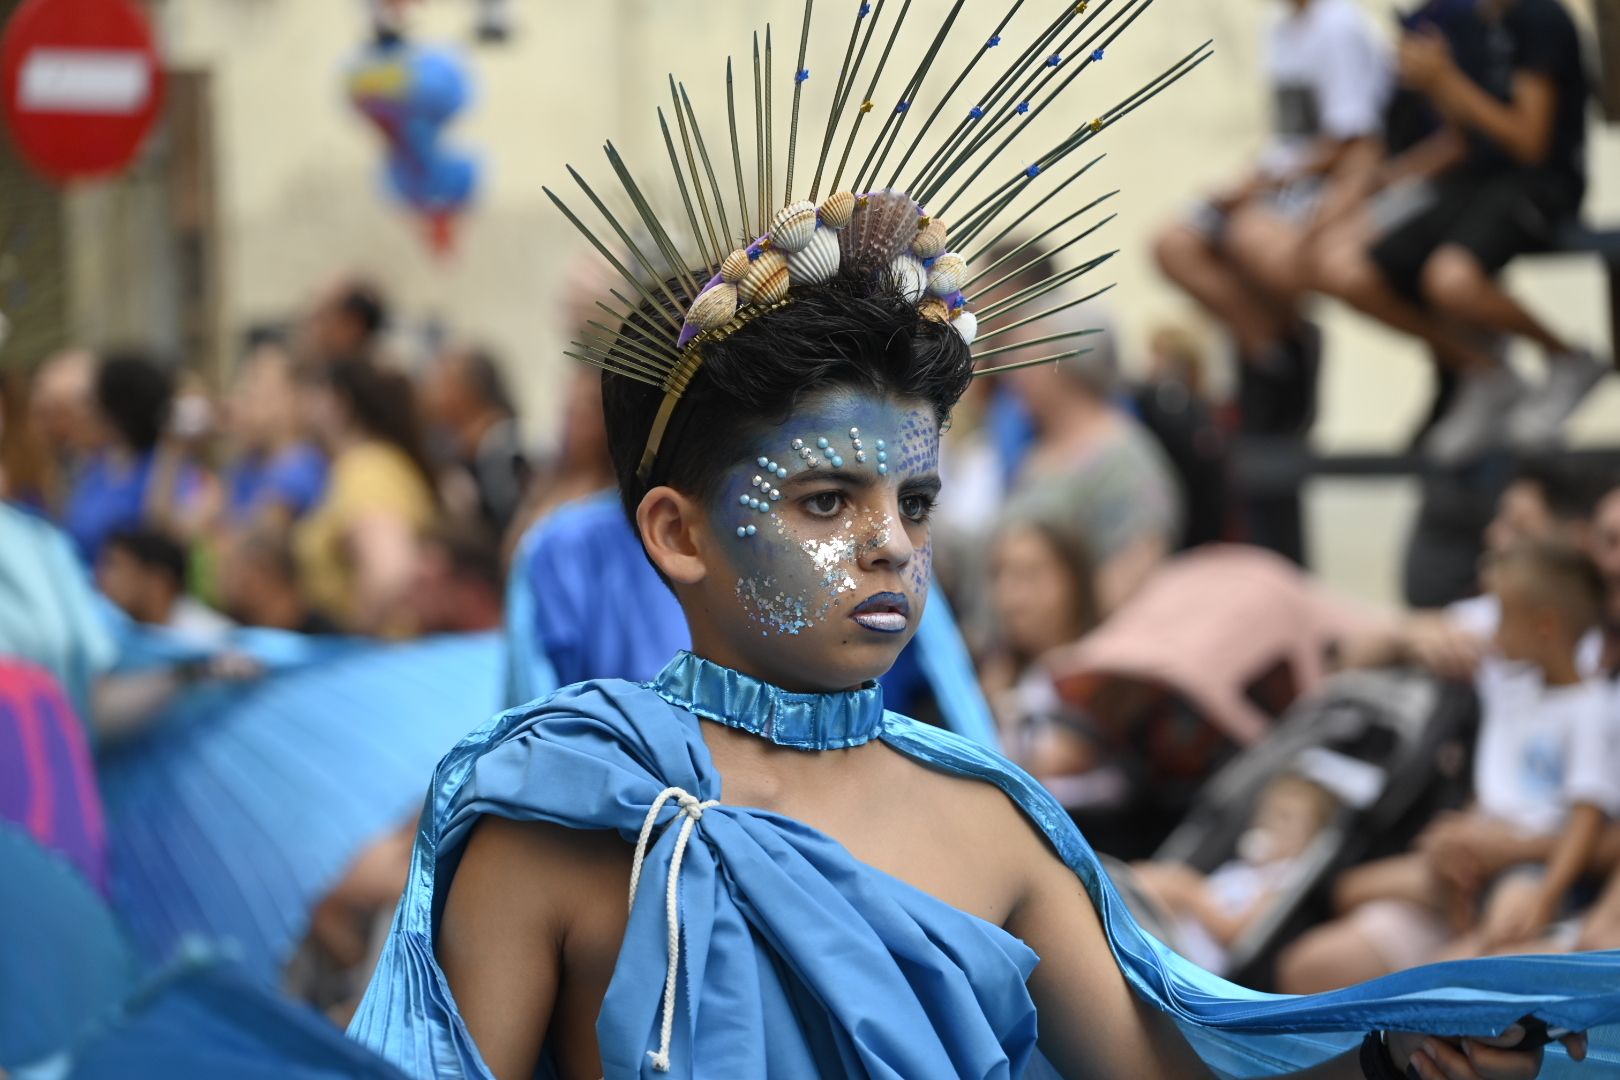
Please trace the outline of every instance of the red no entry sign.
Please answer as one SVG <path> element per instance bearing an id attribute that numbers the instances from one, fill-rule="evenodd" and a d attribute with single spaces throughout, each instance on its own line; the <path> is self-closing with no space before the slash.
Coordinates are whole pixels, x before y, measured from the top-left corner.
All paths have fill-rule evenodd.
<path id="1" fill-rule="evenodd" d="M 163 81 L 150 30 L 142 12 L 129 0 L 24 0 L 4 29 L 0 42 L 0 96 L 7 133 L 24 159 L 54 180 L 69 180 L 118 172 L 130 163 L 154 123 L 161 105 Z"/>

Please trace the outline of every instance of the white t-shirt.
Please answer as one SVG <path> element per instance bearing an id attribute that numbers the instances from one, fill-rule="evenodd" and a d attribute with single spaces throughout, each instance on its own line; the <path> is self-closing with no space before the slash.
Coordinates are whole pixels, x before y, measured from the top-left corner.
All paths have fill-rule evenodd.
<path id="1" fill-rule="evenodd" d="M 1374 33 L 1368 19 L 1355 0 L 1312 0 L 1301 10 L 1281 2 L 1267 27 L 1264 47 L 1266 68 L 1274 99 L 1273 137 L 1261 159 L 1261 168 L 1273 176 L 1293 172 L 1307 159 L 1319 138 L 1349 139 L 1377 135 L 1382 130 L 1383 111 L 1392 87 L 1392 65 L 1389 48 Z"/>
<path id="2" fill-rule="evenodd" d="M 1582 641 L 1577 662 L 1586 681 L 1570 687 L 1545 687 L 1537 670 L 1490 655 L 1475 678 L 1482 714 L 1473 772 L 1476 796 L 1481 811 L 1532 835 L 1548 835 L 1561 830 L 1571 807 L 1578 803 L 1594 804 L 1611 816 L 1620 815 L 1620 696 L 1595 673 L 1602 640 L 1594 633 Z M 1484 638 L 1493 636 L 1501 613 L 1494 598 L 1486 596 L 1455 604 L 1447 612 L 1461 625 Z"/>

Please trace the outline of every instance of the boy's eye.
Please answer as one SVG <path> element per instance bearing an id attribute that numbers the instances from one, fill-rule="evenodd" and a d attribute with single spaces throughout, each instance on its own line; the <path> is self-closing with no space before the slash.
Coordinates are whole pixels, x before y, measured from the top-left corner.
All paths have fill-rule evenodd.
<path id="1" fill-rule="evenodd" d="M 844 503 L 842 494 L 836 491 L 825 491 L 813 494 L 804 499 L 802 504 L 813 516 L 828 517 L 836 515 Z"/>
<path id="2" fill-rule="evenodd" d="M 936 504 L 932 496 L 925 494 L 906 494 L 901 496 L 899 504 L 902 515 L 915 522 L 922 522 L 927 520 Z"/>

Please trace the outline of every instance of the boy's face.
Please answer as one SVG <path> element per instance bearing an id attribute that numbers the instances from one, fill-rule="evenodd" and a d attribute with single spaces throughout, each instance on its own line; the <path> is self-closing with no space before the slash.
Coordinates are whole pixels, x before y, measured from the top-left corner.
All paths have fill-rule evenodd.
<path id="1" fill-rule="evenodd" d="M 931 569 L 929 518 L 940 484 L 937 471 L 939 430 L 931 405 L 841 388 L 813 395 L 782 424 L 759 438 L 747 458 L 729 469 L 715 504 L 706 509 L 715 552 L 696 598 L 715 636 L 723 638 L 729 661 L 762 678 L 792 690 L 829 691 L 851 688 L 885 673 L 917 630 L 927 598 Z"/>
<path id="2" fill-rule="evenodd" d="M 1492 571 L 1489 578 L 1491 590 L 1499 602 L 1501 614 L 1495 637 L 1496 648 L 1503 658 L 1514 662 L 1538 665 L 1561 647 L 1568 649 L 1573 636 L 1562 624 L 1555 610 L 1537 598 L 1533 582 L 1518 568 L 1503 568 Z"/>

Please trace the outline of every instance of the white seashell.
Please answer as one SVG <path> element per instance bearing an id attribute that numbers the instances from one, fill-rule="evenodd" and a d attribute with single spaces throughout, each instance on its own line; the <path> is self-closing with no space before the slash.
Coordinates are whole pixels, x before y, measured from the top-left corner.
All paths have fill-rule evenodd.
<path id="1" fill-rule="evenodd" d="M 738 306 L 738 288 L 734 285 L 722 282 L 711 287 L 700 294 L 685 317 L 685 323 L 707 330 L 722 326 L 734 317 Z"/>
<path id="2" fill-rule="evenodd" d="M 978 321 L 975 315 L 967 309 L 961 309 L 952 320 L 952 324 L 966 343 L 971 346 L 977 337 Z"/>
<path id="3" fill-rule="evenodd" d="M 925 294 L 927 282 L 927 273 L 919 260 L 907 253 L 893 257 L 888 268 L 889 277 L 895 286 L 910 303 L 917 304 Z"/>
<path id="4" fill-rule="evenodd" d="M 786 256 L 774 250 L 770 250 L 761 254 L 743 275 L 737 286 L 741 303 L 763 305 L 775 303 L 786 297 L 789 285 L 789 272 Z"/>
<path id="5" fill-rule="evenodd" d="M 815 231 L 807 245 L 787 257 L 792 284 L 796 286 L 823 283 L 837 276 L 841 262 L 841 251 L 837 233 L 831 229 L 822 228 Z"/>
<path id="6" fill-rule="evenodd" d="M 802 250 L 811 240 L 817 225 L 817 208 L 812 202 L 800 201 L 789 205 L 775 214 L 769 232 L 772 246 L 788 254 Z"/>
<path id="7" fill-rule="evenodd" d="M 720 269 L 720 276 L 723 281 L 732 284 L 736 284 L 751 265 L 747 250 L 739 248 L 728 254 L 722 262 Z"/>
<path id="8" fill-rule="evenodd" d="M 929 291 L 935 296 L 943 298 L 951 296 L 961 290 L 967 279 L 967 264 L 961 255 L 954 253 L 946 253 L 936 260 L 931 269 L 928 284 Z"/>
<path id="9" fill-rule="evenodd" d="M 927 219 L 927 224 L 920 227 L 912 243 L 911 252 L 924 260 L 939 257 L 946 249 L 947 236 L 945 224 L 937 219 Z"/>
<path id="10" fill-rule="evenodd" d="M 840 191 L 830 195 L 821 203 L 820 212 L 822 225 L 835 230 L 841 230 L 849 224 L 856 204 L 856 196 L 850 191 Z"/>

